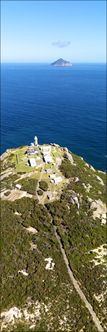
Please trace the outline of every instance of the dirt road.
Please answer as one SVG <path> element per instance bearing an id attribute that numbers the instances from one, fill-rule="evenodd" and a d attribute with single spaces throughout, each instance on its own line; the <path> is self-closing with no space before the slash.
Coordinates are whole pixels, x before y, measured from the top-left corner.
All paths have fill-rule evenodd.
<path id="1" fill-rule="evenodd" d="M 44 170 L 42 165 L 42 169 L 40 173 L 40 177 L 39 177 L 36 189 L 36 195 L 40 204 L 43 204 L 43 197 L 39 196 L 37 192 L 39 189 L 39 183 L 42 179 L 43 172 Z"/>
<path id="2" fill-rule="evenodd" d="M 68 272 L 69 275 L 72 282 L 74 286 L 74 287 L 79 295 L 81 299 L 85 304 L 85 305 L 87 308 L 93 320 L 93 321 L 99 332 L 104 332 L 104 331 L 103 327 L 102 327 L 98 317 L 97 318 L 96 314 L 93 309 L 91 305 L 86 298 L 77 281 L 75 278 L 69 265 L 68 259 L 66 255 L 65 251 L 62 245 L 61 240 L 57 232 L 57 229 L 55 225 L 54 227 L 55 235 L 57 239 L 60 246 L 61 251 L 67 268 Z"/>

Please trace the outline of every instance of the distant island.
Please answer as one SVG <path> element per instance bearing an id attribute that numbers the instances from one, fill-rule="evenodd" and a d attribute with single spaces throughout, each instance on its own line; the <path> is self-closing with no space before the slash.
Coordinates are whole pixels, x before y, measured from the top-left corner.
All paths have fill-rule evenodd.
<path id="1" fill-rule="evenodd" d="M 59 58 L 59 59 L 52 63 L 50 64 L 53 66 L 67 67 L 71 67 L 72 65 L 70 62 L 65 60 L 61 58 Z"/>

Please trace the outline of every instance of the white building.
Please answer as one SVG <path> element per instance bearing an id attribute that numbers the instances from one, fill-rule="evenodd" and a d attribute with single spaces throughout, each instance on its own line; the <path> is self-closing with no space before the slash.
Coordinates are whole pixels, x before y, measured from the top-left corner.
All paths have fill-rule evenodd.
<path id="1" fill-rule="evenodd" d="M 43 154 L 45 155 L 43 157 L 45 162 L 48 163 L 52 163 L 53 161 L 51 156 L 47 154 Z"/>
<path id="2" fill-rule="evenodd" d="M 38 144 L 38 139 L 36 135 L 34 138 L 34 145 L 37 146 Z"/>
<path id="3" fill-rule="evenodd" d="M 27 154 L 29 155 L 33 155 L 38 153 L 38 151 L 33 148 L 31 148 L 27 150 Z"/>
<path id="4" fill-rule="evenodd" d="M 55 178 L 55 183 L 57 184 L 61 182 L 62 181 L 62 177 L 60 176 Z"/>
<path id="5" fill-rule="evenodd" d="M 54 175 L 53 173 L 51 176 L 50 174 L 51 182 L 57 184 L 61 182 L 62 181 L 62 177 L 60 176 L 56 177 L 55 173 Z"/>
<path id="6" fill-rule="evenodd" d="M 20 185 L 22 184 L 16 184 L 16 189 L 19 189 L 20 190 L 22 186 Z"/>
<path id="7" fill-rule="evenodd" d="M 48 155 L 51 151 L 51 146 L 49 145 L 45 146 L 43 146 L 41 147 L 41 151 L 45 154 L 47 154 L 48 152 Z"/>
<path id="8" fill-rule="evenodd" d="M 28 160 L 28 162 L 31 167 L 35 167 L 37 165 L 35 160 L 36 159 L 32 158 Z"/>

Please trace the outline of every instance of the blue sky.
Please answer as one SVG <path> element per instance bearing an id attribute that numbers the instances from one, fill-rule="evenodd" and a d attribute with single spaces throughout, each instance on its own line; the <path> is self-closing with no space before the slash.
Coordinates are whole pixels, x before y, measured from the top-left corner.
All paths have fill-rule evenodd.
<path id="1" fill-rule="evenodd" d="M 53 61 L 60 57 L 64 58 L 73 62 L 106 62 L 106 1 L 60 1 L 15 1 L 3 0 L 1 3 L 1 55 L 2 61 L 7 62 L 48 62 Z"/>

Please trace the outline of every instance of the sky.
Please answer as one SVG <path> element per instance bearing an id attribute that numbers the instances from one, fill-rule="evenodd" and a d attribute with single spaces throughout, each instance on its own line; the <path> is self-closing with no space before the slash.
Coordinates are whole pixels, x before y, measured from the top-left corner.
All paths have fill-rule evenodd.
<path id="1" fill-rule="evenodd" d="M 15 0 L 11 1 L 7 0 L 1 0 L 1 62 L 35 62 L 42 63 L 53 61 L 61 57 L 72 62 L 106 62 L 106 1 L 101 0 L 95 1 L 91 0 L 77 1 L 37 1 Z"/>

